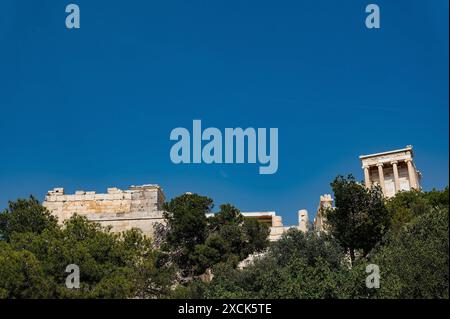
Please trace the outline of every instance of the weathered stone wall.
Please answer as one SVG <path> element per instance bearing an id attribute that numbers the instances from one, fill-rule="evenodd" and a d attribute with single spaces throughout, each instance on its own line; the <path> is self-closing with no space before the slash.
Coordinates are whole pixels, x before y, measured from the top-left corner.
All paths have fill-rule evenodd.
<path id="1" fill-rule="evenodd" d="M 134 228 L 140 228 L 147 236 L 152 236 L 155 223 L 164 223 L 162 208 L 165 199 L 162 189 L 157 185 L 143 185 L 141 186 L 132 186 L 127 190 L 121 190 L 117 188 L 108 188 L 107 194 L 97 194 L 94 192 L 76 191 L 75 194 L 64 194 L 64 188 L 56 188 L 48 192 L 45 198 L 43 205 L 58 218 L 61 223 L 75 214 L 86 217 L 91 221 L 97 222 L 104 226 L 111 226 L 113 232 L 118 232 Z"/>

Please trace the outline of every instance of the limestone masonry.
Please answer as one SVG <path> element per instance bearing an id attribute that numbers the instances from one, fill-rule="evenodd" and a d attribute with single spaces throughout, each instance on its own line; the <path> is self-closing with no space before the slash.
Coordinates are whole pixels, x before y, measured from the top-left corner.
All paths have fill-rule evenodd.
<path id="1" fill-rule="evenodd" d="M 138 186 L 130 186 L 128 190 L 122 190 L 114 187 L 107 189 L 107 193 L 99 194 L 93 191 L 77 191 L 73 194 L 65 194 L 63 188 L 55 188 L 47 193 L 43 205 L 62 222 L 75 214 L 87 217 L 91 221 L 99 223 L 103 226 L 110 226 L 113 232 L 119 232 L 133 228 L 139 228 L 148 236 L 153 236 L 155 224 L 160 223 L 164 224 L 162 208 L 165 198 L 162 188 L 158 185 L 150 184 Z M 413 153 L 411 145 L 406 148 L 392 151 L 360 156 L 363 166 L 366 188 L 376 184 L 381 187 L 385 196 L 390 197 L 394 196 L 398 191 L 414 189 L 420 189 L 421 174 L 416 168 L 413 162 Z M 296 228 L 304 232 L 308 231 L 309 227 L 308 212 L 303 209 L 298 211 L 298 224 L 294 226 L 283 226 L 282 217 L 273 212 L 245 212 L 241 213 L 247 218 L 254 218 L 269 225 L 270 229 L 269 239 L 273 241 L 278 240 L 285 231 L 291 228 Z M 329 193 L 321 196 L 313 226 L 315 231 L 325 231 L 326 220 L 322 215 L 323 209 L 332 208 L 333 199 Z"/>
<path id="2" fill-rule="evenodd" d="M 55 188 L 47 193 L 43 205 L 58 218 L 59 222 L 69 219 L 72 215 L 76 214 L 87 217 L 91 221 L 100 223 L 103 226 L 111 226 L 113 232 L 119 232 L 133 228 L 139 228 L 148 235 L 152 235 L 155 222 L 164 223 L 162 207 L 165 199 L 162 189 L 157 185 L 143 185 L 141 186 L 132 186 L 127 190 L 121 190 L 117 188 L 108 188 L 107 194 L 98 194 L 93 191 L 76 191 L 75 194 L 65 194 L 63 188 Z"/>

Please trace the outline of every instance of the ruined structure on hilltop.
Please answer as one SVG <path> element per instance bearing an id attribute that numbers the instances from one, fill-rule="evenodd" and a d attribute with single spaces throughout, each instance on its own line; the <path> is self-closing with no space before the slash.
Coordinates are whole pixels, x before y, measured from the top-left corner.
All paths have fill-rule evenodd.
<path id="1" fill-rule="evenodd" d="M 147 236 L 153 236 L 156 223 L 164 223 L 162 208 L 165 198 L 162 188 L 158 185 L 150 184 L 148 185 L 132 186 L 127 190 L 121 190 L 117 188 L 108 188 L 107 194 L 98 194 L 92 191 L 77 191 L 73 194 L 65 194 L 63 188 L 55 188 L 47 193 L 43 205 L 62 222 L 75 214 L 87 217 L 91 221 L 97 222 L 104 226 L 111 226 L 113 232 L 119 232 L 133 228 L 140 228 Z M 385 196 L 390 197 L 394 196 L 398 191 L 414 189 L 420 189 L 420 183 L 421 175 L 414 165 L 412 147 L 408 146 L 402 149 L 367 155 L 360 156 L 363 165 L 365 182 L 366 187 L 370 187 L 375 184 L 381 187 Z M 279 239 L 284 232 L 291 228 L 295 228 L 305 232 L 309 230 L 308 212 L 303 209 L 298 211 L 298 224 L 293 226 L 283 226 L 282 217 L 273 212 L 242 212 L 245 218 L 254 218 L 269 225 L 270 229 L 269 240 L 274 241 Z M 326 220 L 323 215 L 324 209 L 331 208 L 333 200 L 330 194 L 321 195 L 319 205 L 313 225 L 315 231 L 326 231 Z"/>
<path id="2" fill-rule="evenodd" d="M 110 226 L 113 232 L 119 232 L 133 228 L 139 228 L 147 235 L 152 237 L 154 233 L 154 227 L 156 223 L 160 223 L 164 224 L 163 212 L 162 208 L 165 198 L 162 188 L 158 185 L 150 184 L 151 185 L 132 186 L 127 190 L 122 190 L 114 187 L 107 189 L 107 193 L 97 193 L 94 191 L 77 191 L 73 194 L 65 194 L 63 188 L 55 188 L 47 193 L 43 204 L 50 212 L 56 216 L 61 223 L 75 214 L 86 217 L 88 220 L 99 223 L 103 226 Z M 297 213 L 299 222 L 297 226 L 284 226 L 282 222 L 282 217 L 273 212 L 243 212 L 242 215 L 247 218 L 254 218 L 269 225 L 270 229 L 269 240 L 273 241 L 279 239 L 283 232 L 293 227 L 305 232 L 308 230 L 308 214 L 306 210 L 301 210 Z"/>
<path id="3" fill-rule="evenodd" d="M 154 230 L 155 223 L 164 223 L 162 207 L 165 200 L 163 190 L 157 185 L 143 185 L 141 186 L 132 186 L 127 190 L 121 190 L 117 188 L 108 188 L 107 194 L 98 194 L 93 191 L 76 191 L 75 194 L 65 194 L 63 188 L 55 188 L 47 193 L 43 205 L 58 218 L 59 222 L 69 219 L 72 215 L 76 214 L 87 217 L 88 220 L 99 223 L 103 226 L 111 226 L 113 232 L 119 232 L 133 228 L 139 228 L 147 235 L 152 235 Z"/>
<path id="4" fill-rule="evenodd" d="M 392 197 L 400 191 L 408 191 L 414 189 L 420 190 L 421 173 L 417 169 L 413 161 L 413 149 L 411 145 L 404 147 L 406 148 L 367 155 L 363 155 L 359 156 L 362 163 L 362 167 L 364 171 L 364 179 L 365 185 L 368 189 L 374 185 L 379 185 L 386 199 Z M 320 202 L 314 222 L 314 229 L 317 231 L 326 231 L 326 219 L 323 215 L 324 210 L 332 207 L 332 200 L 331 195 L 324 195 L 320 197 Z"/>
<path id="5" fill-rule="evenodd" d="M 379 185 L 386 197 L 393 197 L 398 191 L 408 191 L 412 189 L 420 189 L 421 173 L 417 170 L 413 160 L 413 150 L 411 144 L 402 149 L 395 150 L 367 155 L 362 155 L 359 157 L 362 163 L 362 167 L 364 171 L 365 186 L 369 188 L 374 184 Z"/>

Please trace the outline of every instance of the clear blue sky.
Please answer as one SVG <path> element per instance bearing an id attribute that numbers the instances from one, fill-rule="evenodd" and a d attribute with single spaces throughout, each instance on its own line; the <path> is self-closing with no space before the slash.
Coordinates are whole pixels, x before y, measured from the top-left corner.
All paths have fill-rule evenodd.
<path id="1" fill-rule="evenodd" d="M 1 2 L 0 23 L 0 207 L 6 207 L 7 201 L 32 194 L 42 199 L 48 189 L 60 186 L 70 193 L 78 189 L 103 191 L 112 186 L 124 188 L 132 184 L 159 183 L 169 198 L 187 191 L 208 195 L 218 203 L 231 202 L 244 211 L 274 210 L 283 216 L 285 224 L 296 224 L 296 211 L 305 207 L 313 218 L 321 194 L 331 192 L 329 184 L 336 175 L 351 173 L 363 179 L 358 155 L 400 148 L 410 143 L 415 147 L 416 164 L 423 174 L 423 188 L 442 188 L 448 184 L 449 150 L 448 0 L 418 1 L 405 0 L 387 1 L 334 0 L 256 1 L 177 1 L 5 0 Z M 279 169 L 275 175 L 259 175 L 256 165 L 174 165 L 170 160 L 170 131 L 176 127 L 191 127 L 193 119 L 201 119 L 204 126 L 224 127 L 279 127 Z M 365 6 L 373 1 L 381 7 L 381 30 L 365 29 Z M 81 30 L 65 29 L 65 5 L 76 2 L 81 8 Z"/>

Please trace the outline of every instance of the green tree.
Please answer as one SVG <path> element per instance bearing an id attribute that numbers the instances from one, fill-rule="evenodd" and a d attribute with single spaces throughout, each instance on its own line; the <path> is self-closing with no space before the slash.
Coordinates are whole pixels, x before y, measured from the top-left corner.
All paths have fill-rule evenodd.
<path id="1" fill-rule="evenodd" d="M 417 217 L 427 212 L 432 208 L 443 207 L 449 207 L 449 199 L 448 186 L 445 189 L 441 191 L 434 189 L 428 192 L 418 191 L 420 190 L 403 191 L 398 193 L 387 201 L 386 206 L 389 212 L 391 220 L 391 228 L 395 231 L 400 230 L 402 226 L 408 223 Z"/>
<path id="2" fill-rule="evenodd" d="M 9 240 L 10 236 L 15 232 L 23 233 L 26 232 L 40 233 L 46 229 L 55 229 L 57 225 L 57 219 L 47 211 L 47 209 L 42 206 L 37 199 L 32 196 L 28 199 L 20 199 L 14 202 L 10 200 L 8 209 L 4 210 L 0 215 L 0 239 Z"/>
<path id="3" fill-rule="evenodd" d="M 38 228 L 34 222 L 31 227 L 11 227 L 22 222 L 22 217 L 25 225 L 30 222 L 30 214 L 34 214 L 37 220 L 48 220 L 47 211 L 33 200 L 29 206 L 22 199 L 15 203 L 10 203 L 11 210 L 7 219 L 8 240 L 0 241 L 0 296 L 7 298 L 111 298 L 159 298 L 167 296 L 173 283 L 173 269 L 157 263 L 156 253 L 152 247 L 151 241 L 143 235 L 141 231 L 135 229 L 118 234 L 111 233 L 109 229 L 88 221 L 86 218 L 75 215 L 60 226 L 51 220 Z M 65 270 L 68 264 L 77 264 L 80 269 L 80 289 L 68 289 L 65 285 L 67 274 Z M 14 219 L 14 223 L 8 222 Z"/>
<path id="4" fill-rule="evenodd" d="M 379 247 L 369 261 L 378 265 L 380 269 L 381 279 L 380 288 L 375 291 L 374 297 L 381 298 L 449 298 L 449 249 L 448 206 L 429 209 L 416 217 L 409 223 L 396 232 L 392 232 L 386 241 Z"/>
<path id="5" fill-rule="evenodd" d="M 449 207 L 449 187 L 447 185 L 442 191 L 434 188 L 430 191 L 429 192 L 425 192 L 425 196 L 429 203 L 432 207 Z"/>
<path id="6" fill-rule="evenodd" d="M 431 207 L 423 192 L 416 190 L 409 191 L 403 191 L 398 193 L 393 197 L 387 200 L 386 205 L 390 215 L 391 223 L 391 227 L 394 231 L 398 231 L 404 225 L 410 222 L 414 218 L 424 213 Z"/>
<path id="7" fill-rule="evenodd" d="M 244 254 L 245 256 L 249 255 L 253 253 L 259 253 L 263 251 L 268 247 L 269 243 L 268 237 L 270 233 L 270 229 L 268 225 L 264 223 L 259 222 L 258 220 L 249 218 L 244 218 L 243 231 L 245 236 L 246 244 Z"/>
<path id="8" fill-rule="evenodd" d="M 0 241 L 0 298 L 48 298 L 52 297 L 52 282 L 45 274 L 40 263 L 34 255 L 30 252 L 25 250 L 17 251 L 11 248 L 8 243 Z"/>
<path id="9" fill-rule="evenodd" d="M 327 209 L 324 213 L 326 217 L 329 230 L 333 237 L 337 239 L 342 247 L 349 253 L 352 263 L 355 261 L 355 252 L 360 250 L 364 256 L 378 243 L 387 231 L 389 227 L 390 220 L 388 211 L 385 206 L 383 193 L 379 187 L 375 186 L 369 189 L 358 183 L 351 174 L 347 178 L 339 175 L 331 184 L 335 198 L 335 208 Z"/>
<path id="10" fill-rule="evenodd" d="M 220 205 L 220 211 L 210 217 L 206 217 L 211 211 L 213 204 L 212 199 L 194 194 L 185 194 L 174 199 L 165 205 L 166 211 L 165 215 L 168 222 L 167 237 L 167 245 L 166 249 L 181 271 L 181 275 L 187 278 L 203 274 L 208 269 L 218 263 L 224 262 L 236 267 L 240 261 L 244 259 L 250 254 L 261 251 L 267 247 L 269 230 L 267 226 L 256 221 L 245 219 L 237 208 L 229 204 Z"/>
<path id="11" fill-rule="evenodd" d="M 206 215 L 211 212 L 213 205 L 212 199 L 195 194 L 186 193 L 178 197 L 174 198 L 169 202 L 164 204 L 164 217 L 167 222 L 167 226 L 166 245 L 163 245 L 162 249 L 171 252 L 170 257 L 181 270 L 183 276 L 191 276 L 195 271 L 196 261 L 191 257 L 195 254 L 196 245 L 203 244 L 208 234 L 207 223 L 207 219 Z"/>
<path id="12" fill-rule="evenodd" d="M 310 232 L 304 233 L 296 229 L 292 229 L 282 235 L 281 239 L 274 243 L 271 247 L 269 254 L 277 260 L 278 265 L 283 266 L 287 265 L 294 257 L 297 257 L 306 260 L 308 265 L 314 265 L 316 259 L 320 258 L 326 261 L 333 269 L 338 269 L 343 265 L 344 255 L 341 247 L 336 239 L 329 235 L 324 233 L 319 234 L 315 232 Z"/>
<path id="13" fill-rule="evenodd" d="M 319 235 L 313 232 L 305 234 L 296 229 L 292 229 L 282 235 L 281 239 L 273 244 L 263 256 L 256 259 L 254 263 L 241 270 L 236 269 L 225 263 L 219 263 L 213 268 L 214 277 L 211 283 L 205 286 L 203 291 L 206 298 L 342 298 L 350 296 L 345 283 L 350 275 L 349 268 L 345 261 L 342 249 L 334 239 L 324 234 Z"/>

